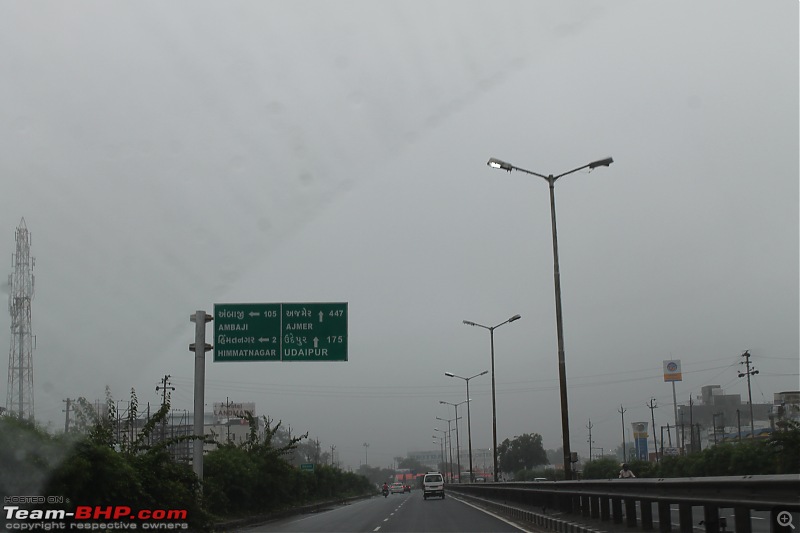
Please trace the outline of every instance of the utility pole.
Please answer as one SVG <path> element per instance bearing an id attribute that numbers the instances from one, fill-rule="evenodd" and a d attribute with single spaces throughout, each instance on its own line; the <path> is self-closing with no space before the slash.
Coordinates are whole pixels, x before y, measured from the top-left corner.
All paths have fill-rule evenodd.
<path id="1" fill-rule="evenodd" d="M 65 400 L 61 400 L 66 403 L 66 407 L 64 412 L 66 413 L 65 424 L 65 428 L 64 432 L 67 433 L 69 432 L 70 414 L 71 404 L 71 400 L 72 399 L 68 398 Z"/>
<path id="2" fill-rule="evenodd" d="M 745 361 L 739 363 L 746 365 L 746 372 L 740 372 L 738 375 L 739 378 L 747 376 L 748 396 L 750 407 L 751 438 L 755 438 L 754 429 L 754 419 L 750 376 L 759 373 L 759 370 L 751 369 L 750 356 L 749 351 L 745 351 L 742 355 L 745 359 Z"/>
<path id="3" fill-rule="evenodd" d="M 364 441 L 363 445 L 365 449 L 365 465 L 368 465 L 368 450 L 369 444 L 365 442 Z"/>
<path id="4" fill-rule="evenodd" d="M 591 461 L 592 459 L 592 449 L 593 445 L 592 436 L 592 430 L 593 426 L 590 419 L 589 418 L 587 426 L 589 438 L 588 439 L 589 447 L 589 451 L 588 460 Z"/>
<path id="5" fill-rule="evenodd" d="M 689 415 L 690 439 L 690 444 L 691 452 L 693 453 L 696 451 L 695 446 L 694 432 L 693 413 L 693 400 L 690 394 L 689 407 L 690 408 Z"/>
<path id="6" fill-rule="evenodd" d="M 741 429 L 740 410 L 738 409 L 736 410 L 737 416 L 737 427 L 738 441 L 741 442 Z"/>
<path id="7" fill-rule="evenodd" d="M 163 386 L 156 386 L 155 389 L 157 393 L 159 390 L 162 392 L 162 408 L 167 402 L 167 390 L 175 391 L 175 387 L 169 386 L 168 381 L 171 376 L 166 374 L 162 380 Z M 166 439 L 166 417 L 162 421 L 162 430 L 161 440 L 163 443 Z M 166 416 L 170 416 L 168 412 Z"/>
<path id="8" fill-rule="evenodd" d="M 330 446 L 331 450 L 331 467 L 335 466 L 334 465 L 334 452 L 336 447 L 333 445 Z"/>
<path id="9" fill-rule="evenodd" d="M 625 430 L 624 413 L 627 411 L 624 409 L 622 403 L 618 411 L 621 415 L 622 427 L 622 435 L 623 457 L 623 461 L 624 463 L 627 459 L 626 447 Z"/>
<path id="10" fill-rule="evenodd" d="M 226 396 L 226 415 L 227 437 L 227 442 L 230 443 L 230 406 L 229 397 Z"/>
<path id="11" fill-rule="evenodd" d="M 658 441 L 657 441 L 655 432 L 654 409 L 657 407 L 655 398 L 651 398 L 650 402 L 646 405 L 651 409 L 651 416 L 653 436 L 654 445 L 655 449 L 656 462 L 659 463 Z"/>

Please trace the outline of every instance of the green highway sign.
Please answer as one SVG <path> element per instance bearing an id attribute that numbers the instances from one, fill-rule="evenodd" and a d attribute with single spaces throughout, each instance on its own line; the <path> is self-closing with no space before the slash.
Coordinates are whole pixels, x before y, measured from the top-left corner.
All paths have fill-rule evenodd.
<path id="1" fill-rule="evenodd" d="M 348 303 L 312 303 L 214 304 L 214 361 L 347 361 L 347 311 Z"/>
<path id="2" fill-rule="evenodd" d="M 314 464 L 312 463 L 302 463 L 300 466 L 300 470 L 303 471 L 314 471 Z"/>

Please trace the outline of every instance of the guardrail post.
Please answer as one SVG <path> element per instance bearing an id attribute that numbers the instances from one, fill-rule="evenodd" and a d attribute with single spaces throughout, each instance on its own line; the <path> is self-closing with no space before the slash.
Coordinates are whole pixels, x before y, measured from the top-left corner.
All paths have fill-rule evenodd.
<path id="1" fill-rule="evenodd" d="M 607 521 L 610 519 L 609 506 L 609 498 L 605 496 L 601 496 L 599 499 L 600 511 L 600 517 L 602 521 Z"/>
<path id="2" fill-rule="evenodd" d="M 585 517 L 590 516 L 590 498 L 587 496 L 581 496 L 580 501 L 581 515 Z"/>
<path id="3" fill-rule="evenodd" d="M 659 532 L 666 533 L 672 530 L 671 515 L 671 507 L 669 502 L 659 501 L 658 506 Z"/>
<path id="4" fill-rule="evenodd" d="M 565 513 L 572 513 L 572 494 L 556 494 L 556 508 Z"/>
<path id="5" fill-rule="evenodd" d="M 590 517 L 594 519 L 599 518 L 600 514 L 599 506 L 600 504 L 600 498 L 596 496 L 592 496 L 589 498 L 590 508 Z"/>
<path id="6" fill-rule="evenodd" d="M 652 506 L 652 502 L 648 500 L 640 500 L 641 524 L 641 528 L 644 530 L 652 530 L 653 528 Z"/>
<path id="7" fill-rule="evenodd" d="M 683 533 L 693 533 L 693 524 L 692 505 L 687 503 L 679 503 L 679 513 L 680 531 Z M 739 531 L 737 526 L 737 533 Z"/>
<path id="8" fill-rule="evenodd" d="M 719 510 L 717 506 L 711 505 L 705 505 L 704 508 L 704 524 L 706 533 L 719 533 Z"/>
<path id="9" fill-rule="evenodd" d="M 735 522 L 735 529 L 736 533 L 751 533 L 751 521 L 750 508 L 738 506 L 734 508 Z"/>
<path id="10" fill-rule="evenodd" d="M 637 527 L 637 522 L 636 501 L 632 499 L 624 499 L 625 505 L 626 525 L 629 527 Z"/>
<path id="11" fill-rule="evenodd" d="M 611 498 L 612 507 L 613 523 L 619 524 L 623 522 L 622 505 L 622 500 L 618 498 Z"/>

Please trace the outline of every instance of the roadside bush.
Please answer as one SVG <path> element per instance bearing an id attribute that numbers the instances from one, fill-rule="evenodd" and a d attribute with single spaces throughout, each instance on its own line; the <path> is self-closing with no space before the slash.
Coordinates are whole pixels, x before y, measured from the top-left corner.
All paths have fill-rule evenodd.
<path id="1" fill-rule="evenodd" d="M 582 475 L 583 479 L 610 479 L 617 478 L 620 468 L 620 464 L 616 459 L 606 458 L 591 460 L 584 465 Z"/>

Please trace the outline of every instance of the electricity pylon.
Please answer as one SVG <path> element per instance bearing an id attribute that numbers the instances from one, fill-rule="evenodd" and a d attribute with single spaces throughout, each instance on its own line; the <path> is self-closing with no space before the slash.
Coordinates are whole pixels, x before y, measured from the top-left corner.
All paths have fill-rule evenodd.
<path id="1" fill-rule="evenodd" d="M 11 328 L 6 407 L 9 414 L 33 421 L 34 416 L 33 369 L 32 356 L 34 339 L 31 327 L 31 304 L 34 294 L 34 259 L 30 254 L 30 235 L 23 217 L 16 231 L 16 250 L 12 260 L 14 271 L 9 276 L 9 310 L 11 317 Z"/>

